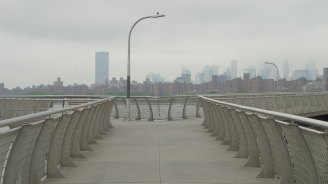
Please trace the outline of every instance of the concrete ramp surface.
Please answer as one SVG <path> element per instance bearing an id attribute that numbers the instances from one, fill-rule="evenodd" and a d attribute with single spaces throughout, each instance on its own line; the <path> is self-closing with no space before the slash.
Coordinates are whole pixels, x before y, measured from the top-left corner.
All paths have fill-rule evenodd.
<path id="1" fill-rule="evenodd" d="M 242 183 L 256 184 L 263 183 L 279 183 L 281 180 L 269 178 L 255 178 L 262 169 L 259 167 L 242 167 L 248 160 L 244 158 L 233 158 L 237 152 L 225 150 L 229 147 L 221 145 L 221 141 L 214 141 L 216 137 L 211 137 L 201 125 L 204 118 L 196 118 L 174 121 L 153 122 L 143 121 L 125 121 L 112 119 L 112 123 L 115 128 L 103 136 L 104 140 L 97 140 L 98 144 L 94 144 L 90 145 L 95 151 L 83 152 L 87 158 L 74 158 L 73 161 L 79 167 L 61 167 L 60 171 L 64 174 L 65 178 L 57 178 L 45 179 L 48 184 L 62 183 L 69 184 L 86 184 L 143 183 L 225 183 L 223 184 Z"/>

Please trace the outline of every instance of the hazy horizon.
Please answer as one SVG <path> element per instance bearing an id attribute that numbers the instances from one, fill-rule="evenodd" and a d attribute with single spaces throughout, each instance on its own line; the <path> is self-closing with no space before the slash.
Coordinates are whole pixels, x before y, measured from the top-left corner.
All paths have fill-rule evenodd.
<path id="1" fill-rule="evenodd" d="M 22 87 L 43 84 L 51 84 L 59 77 L 64 81 L 64 85 L 71 85 L 75 83 L 89 85 L 95 83 L 95 52 L 104 51 L 109 51 L 109 79 L 122 77 L 126 78 L 127 52 L 128 34 L 133 23 L 142 17 L 157 14 L 166 14 L 164 18 L 142 20 L 133 30 L 131 42 L 131 79 L 140 82 L 144 81 L 148 72 L 154 72 L 171 81 L 179 76 L 183 65 L 191 71 L 191 76 L 194 81 L 197 72 L 201 72 L 204 65 L 218 65 L 220 75 L 230 66 L 230 61 L 235 58 L 238 62 L 238 76 L 242 76 L 242 69 L 252 66 L 258 70 L 259 63 L 267 61 L 276 63 L 282 75 L 283 62 L 286 58 L 289 62 L 289 76 L 295 70 L 304 68 L 307 61 L 314 61 L 321 76 L 323 67 L 328 67 L 328 22 L 328 1 L 189 1 L 134 1 L 123 1 L 4 1 L 0 2 L 0 47 L 1 51 L 0 60 L 0 83 L 4 82 L 6 88 Z"/>

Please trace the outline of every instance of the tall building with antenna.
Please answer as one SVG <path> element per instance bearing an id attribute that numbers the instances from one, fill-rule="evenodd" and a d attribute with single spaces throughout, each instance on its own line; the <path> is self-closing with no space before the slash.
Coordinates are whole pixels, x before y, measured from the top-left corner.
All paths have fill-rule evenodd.
<path id="1" fill-rule="evenodd" d="M 109 52 L 105 52 L 101 51 L 103 52 L 96 52 L 95 55 L 95 83 L 102 84 L 104 84 L 107 78 L 108 80 L 109 76 Z"/>

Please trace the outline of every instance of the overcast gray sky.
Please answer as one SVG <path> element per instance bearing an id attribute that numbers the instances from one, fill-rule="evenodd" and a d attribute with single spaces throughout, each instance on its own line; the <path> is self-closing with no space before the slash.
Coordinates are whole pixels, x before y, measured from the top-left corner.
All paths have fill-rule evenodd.
<path id="1" fill-rule="evenodd" d="M 323 67 L 328 67 L 328 1 L 304 1 L 300 0 L 290 1 L 283 0 L 267 1 L 262 0 L 256 1 L 247 0 L 233 1 L 180 0 L 164 1 L 153 0 L 81 1 L 0 1 L 0 82 L 4 82 L 6 87 L 12 88 L 18 86 L 23 87 L 41 84 L 52 84 L 57 77 L 61 77 L 65 85 L 76 83 L 92 84 L 95 80 L 95 51 L 109 51 L 109 77 L 126 77 L 127 48 L 128 34 L 133 23 L 142 17 L 159 13 L 167 15 L 165 18 L 142 20 L 134 29 L 131 42 L 131 80 L 143 81 L 149 72 L 156 72 L 168 80 L 172 80 L 179 76 L 183 65 L 190 70 L 194 79 L 197 72 L 201 71 L 204 65 L 219 65 L 219 73 L 223 73 L 230 64 L 231 59 L 238 59 L 238 75 L 242 76 L 242 69 L 253 65 L 257 70 L 259 62 L 270 61 L 275 62 L 282 71 L 283 60 L 288 59 L 290 63 L 290 76 L 293 70 L 305 68 L 305 62 L 309 60 L 315 61 L 321 75 Z"/>

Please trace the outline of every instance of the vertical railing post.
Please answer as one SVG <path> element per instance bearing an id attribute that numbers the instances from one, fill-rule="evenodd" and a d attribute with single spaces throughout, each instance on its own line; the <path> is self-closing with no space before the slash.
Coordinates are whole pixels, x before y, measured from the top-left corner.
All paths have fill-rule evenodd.
<path id="1" fill-rule="evenodd" d="M 45 171 L 46 162 L 45 162 L 47 158 L 47 154 L 50 144 L 50 142 L 52 134 L 51 134 L 54 128 L 58 122 L 59 118 L 54 119 L 50 118 L 52 119 L 46 119 L 43 125 L 40 130 L 34 146 L 31 158 L 30 166 L 29 171 L 29 178 L 28 183 L 35 184 L 42 184 L 41 180 L 44 175 L 46 174 Z M 41 162 L 41 167 L 43 168 L 42 173 L 39 173 L 40 165 Z"/>
<path id="2" fill-rule="evenodd" d="M 105 105 L 105 103 L 99 104 L 100 108 L 99 109 L 94 123 L 92 128 L 93 136 L 96 139 L 103 139 L 100 134 L 98 125 L 99 125 L 101 117 L 103 113 Z"/>
<path id="3" fill-rule="evenodd" d="M 246 136 L 242 123 L 242 121 L 240 119 L 239 115 L 238 115 L 236 110 L 234 109 L 229 109 L 231 117 L 233 118 L 234 122 L 235 123 L 239 138 L 239 149 L 237 155 L 236 154 L 234 158 L 247 158 L 248 156 L 248 152 Z"/>
<path id="4" fill-rule="evenodd" d="M 222 109 L 226 116 L 226 118 L 229 124 L 231 138 L 231 142 L 230 147 L 226 150 L 229 151 L 237 151 L 239 150 L 239 146 L 238 135 L 236 128 L 235 123 L 232 117 L 228 108 L 229 107 L 222 107 Z"/>
<path id="5" fill-rule="evenodd" d="M 186 115 L 186 111 L 187 103 L 189 99 L 189 97 L 187 97 L 185 103 L 184 102 L 183 113 L 183 119 L 188 119 L 188 117 Z"/>
<path id="6" fill-rule="evenodd" d="M 172 113 L 172 107 L 174 99 L 175 98 L 172 98 L 169 106 L 168 113 L 168 121 L 173 121 L 172 115 L 171 111 Z"/>
<path id="7" fill-rule="evenodd" d="M 31 125 L 23 125 L 20 129 L 16 138 L 13 144 L 10 152 L 8 157 L 7 164 L 5 170 L 3 181 L 4 184 L 11 183 L 15 183 L 14 181 L 16 163 L 19 159 L 20 155 L 20 150 L 24 143 L 24 141 L 28 133 L 31 128 Z"/>
<path id="8" fill-rule="evenodd" d="M 255 132 L 257 136 L 258 141 L 260 145 L 258 147 L 263 146 L 264 151 L 265 149 L 264 153 L 260 152 L 261 158 L 262 159 L 264 160 L 264 164 L 262 170 L 258 175 L 257 177 L 260 178 L 273 178 L 274 176 L 274 168 L 272 152 L 269 140 L 266 133 L 264 128 L 258 116 L 253 114 L 249 114 L 248 117 L 250 121 L 256 129 L 257 132 Z"/>
<path id="9" fill-rule="evenodd" d="M 225 130 L 224 126 L 225 126 L 223 122 L 224 121 L 222 116 L 218 108 L 219 105 L 217 104 L 215 104 L 214 107 L 215 114 L 217 115 L 219 121 L 218 124 L 218 130 L 219 128 L 217 138 L 215 140 L 223 141 L 225 136 Z"/>
<path id="10" fill-rule="evenodd" d="M 200 101 L 201 100 L 199 96 L 198 100 L 196 112 L 196 118 L 201 117 L 199 110 L 200 104 L 201 104 Z"/>
<path id="11" fill-rule="evenodd" d="M 104 110 L 102 119 L 99 125 L 99 131 L 101 135 L 107 135 L 105 131 L 110 131 L 107 121 L 108 121 L 108 116 L 109 114 L 112 101 L 107 101 L 106 104 L 107 104 Z"/>
<path id="12" fill-rule="evenodd" d="M 119 114 L 117 104 L 115 99 L 115 103 L 114 106 L 115 104 L 115 109 L 116 113 L 115 114 L 114 119 L 119 119 Z"/>
<path id="13" fill-rule="evenodd" d="M 111 101 L 111 103 L 110 108 L 108 113 L 108 117 L 106 118 L 108 127 L 110 128 L 114 128 L 114 127 L 111 123 L 111 113 L 113 108 L 115 104 L 115 99 Z"/>
<path id="14" fill-rule="evenodd" d="M 205 102 L 208 108 L 208 113 L 210 116 L 210 122 L 209 131 L 208 129 L 207 133 L 212 133 L 214 131 L 215 127 L 215 122 L 214 115 L 211 105 L 212 102 L 208 101 L 206 102 Z"/>
<path id="15" fill-rule="evenodd" d="M 218 109 L 223 121 L 224 129 L 224 138 L 221 144 L 222 145 L 230 145 L 231 143 L 231 135 L 229 126 L 226 115 L 222 108 L 223 108 L 223 107 L 219 105 L 220 106 L 217 106 Z"/>
<path id="16" fill-rule="evenodd" d="M 86 122 L 86 118 L 88 114 L 90 109 L 83 109 L 83 110 L 79 118 L 73 134 L 72 140 L 71 153 L 71 157 L 76 158 L 86 158 L 80 150 L 80 143 L 82 130 L 85 122 Z"/>
<path id="17" fill-rule="evenodd" d="M 284 138 L 280 129 L 277 124 L 273 119 L 269 119 L 268 121 L 271 128 L 275 137 L 279 147 L 278 150 L 280 151 L 282 159 L 283 165 L 283 176 L 280 183 L 294 183 L 293 174 L 293 170 L 290 155 L 286 142 Z"/>
<path id="18" fill-rule="evenodd" d="M 108 106 L 109 106 L 109 102 L 107 101 L 102 104 L 104 104 L 102 108 L 102 109 L 98 123 L 97 123 L 95 128 L 101 136 L 102 135 L 107 135 L 104 129 L 104 125 L 103 127 L 104 122 L 104 118 L 107 112 Z"/>
<path id="19" fill-rule="evenodd" d="M 153 117 L 153 113 L 151 105 L 148 99 L 145 100 L 147 101 L 150 113 L 150 117 L 149 117 L 148 121 L 154 121 Z"/>
<path id="20" fill-rule="evenodd" d="M 210 117 L 209 110 L 207 106 L 207 102 L 204 100 L 202 101 L 203 105 L 205 117 L 204 120 L 205 124 L 203 129 L 209 129 L 210 127 L 211 120 Z"/>
<path id="21" fill-rule="evenodd" d="M 123 104 L 124 102 L 125 110 L 127 106 L 127 103 L 125 99 L 123 98 L 122 97 Z M 126 114 L 125 114 L 123 119 L 126 119 Z"/>
<path id="22" fill-rule="evenodd" d="M 87 115 L 82 129 L 80 143 L 80 150 L 83 151 L 93 151 L 93 150 L 89 145 L 88 140 L 88 136 L 89 128 L 91 123 L 92 117 L 96 108 L 96 106 L 91 106 Z"/>
<path id="23" fill-rule="evenodd" d="M 88 128 L 87 141 L 88 144 L 97 144 L 97 143 L 94 137 L 94 131 L 93 133 L 94 128 L 94 125 L 96 121 L 100 108 L 101 104 L 97 104 L 97 106 L 96 106 L 91 118 Z"/>
<path id="24" fill-rule="evenodd" d="M 204 100 L 201 98 L 199 98 L 200 104 L 202 105 L 204 114 L 204 119 L 202 124 L 200 125 L 202 126 L 206 126 L 206 123 L 207 119 L 204 105 Z"/>
<path id="25" fill-rule="evenodd" d="M 81 112 L 79 111 L 75 111 L 69 121 L 64 134 L 61 151 L 61 166 L 64 167 L 76 167 L 76 166 L 73 162 L 70 157 L 70 148 L 72 137 L 72 135 L 75 129 L 76 124 L 81 114 Z"/>
<path id="26" fill-rule="evenodd" d="M 319 183 L 317 172 L 313 158 L 313 157 L 306 141 L 304 137 L 297 124 L 291 124 L 287 125 L 289 126 L 295 137 L 299 146 L 301 153 L 303 154 L 304 160 L 306 164 L 308 175 L 309 184 L 310 183 Z"/>
<path id="27" fill-rule="evenodd" d="M 51 141 L 48 154 L 47 165 L 47 177 L 52 178 L 60 178 L 64 177 L 57 167 L 60 163 L 61 161 L 61 146 L 59 150 L 58 144 L 59 145 L 63 145 L 63 141 L 64 133 L 61 131 L 66 130 L 66 129 L 72 115 L 65 114 L 60 117 L 60 118 L 54 131 Z"/>
<path id="28" fill-rule="evenodd" d="M 216 113 L 217 108 L 215 106 L 217 105 L 214 103 L 209 104 L 211 105 L 211 109 L 214 117 L 214 129 L 211 135 L 211 136 L 215 136 L 217 137 L 219 133 L 219 124 L 222 123 L 221 117 L 218 117 L 217 115 L 217 111 Z"/>
<path id="29" fill-rule="evenodd" d="M 140 109 L 138 103 L 136 99 L 134 99 L 136 105 L 137 111 L 137 116 L 135 120 L 141 120 L 141 114 Z"/>
<path id="30" fill-rule="evenodd" d="M 238 113 L 242 120 L 242 122 L 247 130 L 250 141 L 250 146 L 249 144 L 250 152 L 250 157 L 248 161 L 244 166 L 247 167 L 256 167 L 260 166 L 259 157 L 259 153 L 257 140 L 252 126 L 245 112 L 240 112 Z"/>

